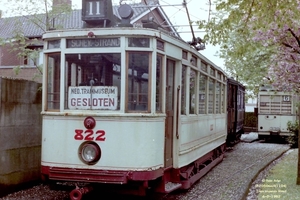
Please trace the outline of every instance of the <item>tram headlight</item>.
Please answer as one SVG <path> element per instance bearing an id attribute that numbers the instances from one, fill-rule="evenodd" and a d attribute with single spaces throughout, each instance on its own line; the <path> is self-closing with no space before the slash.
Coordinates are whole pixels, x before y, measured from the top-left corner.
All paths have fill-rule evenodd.
<path id="1" fill-rule="evenodd" d="M 87 164 L 92 165 L 99 161 L 99 160 L 101 156 L 101 152 L 100 148 L 96 143 L 92 142 L 84 142 L 79 148 L 79 152 L 78 150 L 79 157 L 83 162 Z"/>

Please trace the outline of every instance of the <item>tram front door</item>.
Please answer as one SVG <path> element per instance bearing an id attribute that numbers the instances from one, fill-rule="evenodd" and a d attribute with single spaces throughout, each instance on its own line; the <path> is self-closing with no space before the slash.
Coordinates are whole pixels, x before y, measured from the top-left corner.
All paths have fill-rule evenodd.
<path id="1" fill-rule="evenodd" d="M 175 61 L 169 60 L 168 58 L 167 62 L 166 71 L 166 108 L 165 137 L 165 167 L 167 167 L 172 166 L 173 162 L 173 133 L 174 113 L 174 85 L 175 65 Z"/>

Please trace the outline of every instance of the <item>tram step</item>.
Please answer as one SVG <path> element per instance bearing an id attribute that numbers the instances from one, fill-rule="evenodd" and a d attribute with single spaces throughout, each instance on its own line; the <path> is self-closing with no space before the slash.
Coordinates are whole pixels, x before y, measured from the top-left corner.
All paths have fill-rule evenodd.
<path id="1" fill-rule="evenodd" d="M 167 182 L 165 185 L 165 192 L 168 193 L 169 193 L 175 190 L 180 188 L 182 185 L 183 184 L 179 183 Z"/>

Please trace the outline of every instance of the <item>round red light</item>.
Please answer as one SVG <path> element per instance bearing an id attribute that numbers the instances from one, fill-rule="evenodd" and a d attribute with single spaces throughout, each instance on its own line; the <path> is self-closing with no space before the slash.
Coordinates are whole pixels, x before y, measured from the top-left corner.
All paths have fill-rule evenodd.
<path id="1" fill-rule="evenodd" d="M 93 129 L 95 127 L 96 123 L 95 119 L 92 117 L 86 117 L 84 121 L 84 124 L 85 128 L 89 129 Z"/>

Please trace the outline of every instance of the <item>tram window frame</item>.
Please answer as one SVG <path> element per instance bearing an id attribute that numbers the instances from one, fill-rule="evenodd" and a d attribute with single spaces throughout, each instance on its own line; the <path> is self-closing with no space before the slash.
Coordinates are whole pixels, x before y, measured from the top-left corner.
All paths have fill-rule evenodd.
<path id="1" fill-rule="evenodd" d="M 189 108 L 189 114 L 195 114 L 197 113 L 196 108 L 197 107 L 196 104 L 197 86 L 197 74 L 198 74 L 196 70 L 192 68 L 190 68 L 189 77 Z M 194 72 L 194 76 L 193 74 Z"/>
<path id="2" fill-rule="evenodd" d="M 202 71 L 206 72 L 207 74 L 208 69 L 208 65 L 202 61 L 201 62 L 201 67 L 200 67 Z"/>
<path id="3" fill-rule="evenodd" d="M 156 74 L 156 98 L 155 111 L 159 113 L 162 113 L 162 109 L 163 95 L 162 91 L 163 91 L 162 85 L 163 83 L 163 60 L 164 56 L 160 54 L 157 54 Z"/>
<path id="4" fill-rule="evenodd" d="M 165 43 L 164 42 L 160 40 L 156 40 L 157 49 L 163 51 L 165 51 Z"/>
<path id="5" fill-rule="evenodd" d="M 207 103 L 206 99 L 207 93 L 207 88 L 208 78 L 205 74 L 201 73 L 200 72 L 199 79 L 199 101 L 198 99 L 199 104 L 198 113 L 201 114 L 206 114 L 207 112 Z"/>
<path id="6" fill-rule="evenodd" d="M 216 81 L 215 84 L 215 112 L 218 114 L 222 113 L 221 112 L 221 83 L 218 81 Z"/>
<path id="7" fill-rule="evenodd" d="M 193 54 L 190 60 L 191 65 L 197 67 L 197 57 L 194 55 Z"/>
<path id="8" fill-rule="evenodd" d="M 210 77 L 208 80 L 209 89 L 208 90 L 208 114 L 214 114 L 215 112 L 215 81 L 214 79 Z"/>
<path id="9" fill-rule="evenodd" d="M 221 113 L 225 113 L 226 111 L 225 112 L 226 108 L 226 94 L 225 89 L 226 87 L 224 83 L 221 83 L 221 103 L 222 101 L 221 106 Z"/>
<path id="10" fill-rule="evenodd" d="M 62 53 L 59 52 L 55 53 L 50 53 L 46 54 L 46 82 L 47 84 L 46 89 L 46 93 L 47 99 L 45 103 L 45 110 L 48 111 L 55 111 L 59 112 L 60 110 L 60 92 L 61 94 L 60 87 L 60 83 L 61 77 L 60 79 L 61 73 L 61 54 Z M 56 59 L 54 58 L 57 57 Z"/>
<path id="11" fill-rule="evenodd" d="M 182 115 L 186 115 L 187 114 L 186 107 L 186 98 L 187 92 L 186 88 L 187 82 L 187 67 L 186 65 L 182 65 L 181 74 L 182 78 L 181 76 L 181 113 Z"/>
<path id="12" fill-rule="evenodd" d="M 151 109 L 151 81 L 152 73 L 151 75 L 152 67 L 151 59 L 152 57 L 152 52 L 146 51 L 127 51 L 126 54 L 126 84 L 125 111 L 128 112 L 144 112 L 149 113 Z M 142 73 L 140 78 L 136 77 L 138 76 L 138 72 L 132 74 L 132 70 L 130 70 L 130 64 L 135 62 L 131 60 L 131 55 L 133 55 L 135 54 L 139 57 L 144 54 L 144 55 L 148 55 L 148 82 L 146 90 L 147 90 L 147 93 L 140 93 L 139 91 L 135 92 L 128 92 L 131 90 L 137 90 L 142 89 L 143 91 L 143 86 L 141 85 L 136 85 L 133 83 L 138 82 L 142 83 L 143 79 L 146 79 L 141 76 L 145 75 L 143 74 Z M 146 102 L 141 101 L 140 99 L 146 99 L 146 101 Z M 136 79 L 132 79 L 131 76 L 135 76 Z M 144 61 L 144 59 L 140 59 L 140 61 Z M 142 97 L 146 95 L 146 98 Z M 135 97 L 136 95 L 136 99 L 132 99 Z M 129 96 L 132 95 L 132 97 Z"/>
<path id="13" fill-rule="evenodd" d="M 61 40 L 59 39 L 57 40 L 52 40 L 48 41 L 47 45 L 47 49 L 55 49 L 60 48 L 61 44 Z"/>
<path id="14" fill-rule="evenodd" d="M 150 38 L 144 37 L 128 37 L 128 47 L 134 47 L 145 48 L 149 48 L 150 46 Z"/>
<path id="15" fill-rule="evenodd" d="M 65 81 L 65 109 L 74 110 L 79 110 L 116 111 L 120 110 L 121 88 L 121 74 L 122 70 L 121 63 L 121 53 L 72 53 L 66 54 L 65 73 L 66 80 Z M 74 98 L 69 99 L 71 95 Z M 71 93 L 73 89 L 74 93 Z"/>

